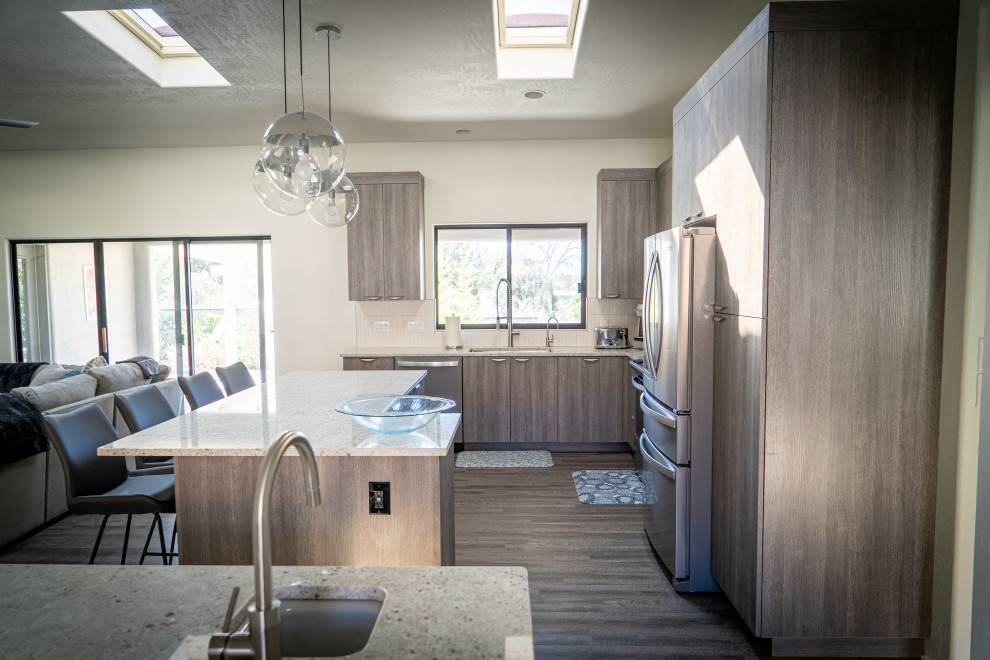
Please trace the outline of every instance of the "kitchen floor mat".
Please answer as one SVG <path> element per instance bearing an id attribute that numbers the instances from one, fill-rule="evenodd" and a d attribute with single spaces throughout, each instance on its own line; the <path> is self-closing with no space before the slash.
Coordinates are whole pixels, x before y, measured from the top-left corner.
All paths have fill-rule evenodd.
<path id="1" fill-rule="evenodd" d="M 573 478 L 579 501 L 586 504 L 646 504 L 646 492 L 640 473 L 634 470 L 579 470 L 571 472 Z"/>
<path id="2" fill-rule="evenodd" d="M 553 467 L 553 462 L 551 452 L 544 450 L 521 450 L 519 451 L 463 451 L 457 454 L 455 467 L 470 468 L 516 468 L 539 467 Z"/>

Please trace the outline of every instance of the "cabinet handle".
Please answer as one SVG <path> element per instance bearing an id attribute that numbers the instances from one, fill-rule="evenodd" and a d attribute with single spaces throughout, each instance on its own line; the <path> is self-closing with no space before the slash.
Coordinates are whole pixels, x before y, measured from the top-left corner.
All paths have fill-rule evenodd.
<path id="1" fill-rule="evenodd" d="M 366 300 L 375 301 L 377 300 L 381 300 L 381 296 L 366 296 Z"/>
<path id="2" fill-rule="evenodd" d="M 506 358 L 490 358 L 491 361 L 496 362 L 504 362 L 508 359 Z"/>
<path id="3" fill-rule="evenodd" d="M 586 362 L 598 362 L 599 360 L 599 358 L 581 358 Z"/>
<path id="4" fill-rule="evenodd" d="M 712 306 L 712 310 L 716 312 L 724 311 L 727 307 L 727 305 L 723 304 L 714 304 L 713 302 Z"/>
<path id="5" fill-rule="evenodd" d="M 363 362 L 374 362 L 378 359 L 376 358 L 361 358 L 359 359 Z"/>
<path id="6" fill-rule="evenodd" d="M 695 220 L 699 220 L 703 218 L 703 211 L 701 211 L 696 214 L 689 216 L 682 221 L 681 225 L 685 225 Z"/>
<path id="7" fill-rule="evenodd" d="M 531 358 L 513 358 L 518 362 L 526 362 L 530 361 Z"/>
<path id="8" fill-rule="evenodd" d="M 388 300 L 398 300 L 403 299 L 403 296 L 399 295 L 401 296 L 387 296 Z"/>
<path id="9" fill-rule="evenodd" d="M 614 293 L 616 294 L 605 294 L 604 298 L 618 298 L 622 295 L 618 293 Z"/>
<path id="10" fill-rule="evenodd" d="M 713 321 L 717 323 L 720 322 L 724 321 L 726 317 L 718 314 L 717 314 L 713 316 Z"/>

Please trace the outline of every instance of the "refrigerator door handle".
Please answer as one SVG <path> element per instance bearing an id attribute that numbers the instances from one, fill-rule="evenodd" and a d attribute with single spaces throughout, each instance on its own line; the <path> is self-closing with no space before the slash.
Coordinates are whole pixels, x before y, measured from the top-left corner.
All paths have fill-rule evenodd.
<path id="1" fill-rule="evenodd" d="M 647 291 L 644 304 L 644 316 L 647 320 L 644 324 L 644 335 L 649 338 L 648 350 L 644 354 L 644 363 L 650 376 L 654 380 L 658 378 L 659 372 L 660 355 L 663 344 L 663 320 L 662 316 L 663 306 L 663 286 L 660 269 L 659 254 L 655 251 L 651 257 L 647 278 Z M 654 310 L 654 290 L 659 286 L 660 303 L 659 310 Z M 659 333 L 659 337 L 653 337 L 654 326 L 652 322 L 655 314 L 660 314 L 659 323 L 655 326 Z"/>
<path id="2" fill-rule="evenodd" d="M 672 429 L 677 429 L 677 416 L 665 410 L 661 407 L 656 409 L 650 400 L 654 398 L 647 391 L 643 391 L 640 397 L 640 406 L 644 413 L 659 423 Z"/>
<path id="3" fill-rule="evenodd" d="M 643 383 L 643 379 L 641 375 L 637 375 L 632 377 L 632 384 L 635 389 L 640 392 L 645 392 L 645 387 Z"/>
<path id="4" fill-rule="evenodd" d="M 675 474 L 676 466 L 660 454 L 655 453 L 655 450 L 645 431 L 639 438 L 640 451 L 644 460 L 659 472 L 671 480 L 675 480 Z"/>

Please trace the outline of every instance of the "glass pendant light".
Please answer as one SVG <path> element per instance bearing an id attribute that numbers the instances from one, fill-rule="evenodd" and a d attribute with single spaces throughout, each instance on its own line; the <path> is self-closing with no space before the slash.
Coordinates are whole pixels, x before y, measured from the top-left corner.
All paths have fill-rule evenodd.
<path id="1" fill-rule="evenodd" d="M 298 215 L 305 211 L 309 200 L 293 196 L 277 188 L 265 170 L 260 159 L 256 163 L 254 168 L 253 179 L 254 190 L 261 204 L 271 211 L 279 215 L 286 216 Z"/>
<path id="2" fill-rule="evenodd" d="M 359 208 L 359 195 L 353 184 L 346 176 L 342 176 L 338 181 L 333 182 L 327 177 L 321 181 L 321 194 L 307 206 L 308 213 L 315 222 L 327 227 L 340 227 L 353 220 Z M 332 117 L 332 98 L 330 74 L 330 41 L 339 39 L 341 35 L 340 29 L 331 25 L 322 25 L 316 28 L 316 32 L 326 32 L 327 38 L 328 100 L 328 116 Z"/>
<path id="3" fill-rule="evenodd" d="M 305 199 L 310 202 L 323 192 L 337 185 L 344 173 L 346 147 L 338 130 L 326 119 L 315 113 L 307 112 L 305 106 L 302 47 L 302 8 L 299 0 L 299 58 L 301 111 L 290 113 L 286 110 L 285 114 L 270 124 L 263 137 L 260 163 L 275 188 L 288 195 Z M 283 72 L 285 76 L 285 53 L 284 4 L 283 0 Z M 286 83 L 286 103 L 287 107 L 287 87 Z"/>

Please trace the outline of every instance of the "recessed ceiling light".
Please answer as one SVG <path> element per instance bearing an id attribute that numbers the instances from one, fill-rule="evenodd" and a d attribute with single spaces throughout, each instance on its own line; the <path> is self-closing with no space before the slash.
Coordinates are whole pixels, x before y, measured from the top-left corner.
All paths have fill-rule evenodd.
<path id="1" fill-rule="evenodd" d="M 472 131 L 469 129 L 457 129 L 456 131 L 455 129 L 455 134 L 462 135 L 466 135 L 471 133 Z"/>
<path id="2" fill-rule="evenodd" d="M 532 90 L 526 91 L 523 95 L 529 99 L 540 99 L 545 96 L 545 92 L 540 90 Z"/>

